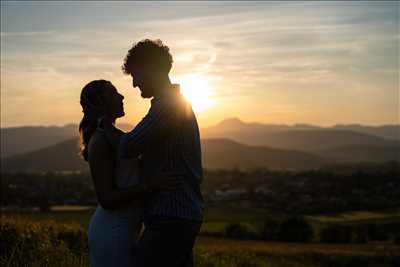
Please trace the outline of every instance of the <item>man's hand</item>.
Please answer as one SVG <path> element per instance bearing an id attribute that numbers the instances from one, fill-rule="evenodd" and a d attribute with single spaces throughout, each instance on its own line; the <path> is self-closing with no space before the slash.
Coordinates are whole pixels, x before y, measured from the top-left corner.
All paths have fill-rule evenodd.
<path id="1" fill-rule="evenodd" d="M 151 177 L 146 178 L 145 181 L 146 185 L 150 190 L 159 191 L 174 191 L 182 188 L 183 186 L 184 172 L 160 172 L 160 173 Z"/>
<path id="2" fill-rule="evenodd" d="M 113 120 L 108 116 L 104 115 L 101 119 L 101 121 L 99 125 L 104 131 L 107 139 L 109 143 L 110 143 L 114 150 L 118 150 L 121 136 L 125 133 L 120 130 L 116 128 L 115 128 Z"/>
<path id="3" fill-rule="evenodd" d="M 105 130 L 110 130 L 108 129 L 114 128 L 114 123 L 112 119 L 108 116 L 104 114 L 105 115 L 103 115 L 99 118 L 100 122 L 98 126 Z"/>

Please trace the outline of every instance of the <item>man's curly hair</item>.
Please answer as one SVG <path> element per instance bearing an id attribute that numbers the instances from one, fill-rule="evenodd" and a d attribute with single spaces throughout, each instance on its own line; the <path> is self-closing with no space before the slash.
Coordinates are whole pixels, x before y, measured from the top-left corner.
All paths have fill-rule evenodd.
<path id="1" fill-rule="evenodd" d="M 170 54 L 168 46 L 164 45 L 160 39 L 153 40 L 145 39 L 133 44 L 133 47 L 129 50 L 127 55 L 124 60 L 124 65 L 123 63 L 122 69 L 125 74 L 133 74 L 134 70 L 138 68 L 141 68 L 147 65 L 156 66 L 161 71 L 167 73 L 171 70 L 173 61 L 172 55 Z"/>

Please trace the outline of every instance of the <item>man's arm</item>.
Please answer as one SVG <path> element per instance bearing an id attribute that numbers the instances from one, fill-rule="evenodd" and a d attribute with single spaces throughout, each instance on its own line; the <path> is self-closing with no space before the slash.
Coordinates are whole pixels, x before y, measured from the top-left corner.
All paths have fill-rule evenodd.
<path id="1" fill-rule="evenodd" d="M 109 146 L 108 141 L 104 138 L 97 138 L 92 145 L 88 160 L 92 178 L 98 200 L 101 206 L 106 209 L 115 209 L 129 205 L 134 201 L 142 198 L 152 191 L 165 191 L 176 190 L 182 187 L 182 177 L 183 173 L 175 172 L 170 172 L 158 173 L 153 177 L 148 177 L 138 184 L 123 188 L 116 188 L 114 184 L 115 183 L 114 170 L 112 163 L 114 160 L 113 152 Z"/>
<path id="2" fill-rule="evenodd" d="M 112 209 L 128 205 L 136 199 L 140 199 L 146 195 L 148 189 L 145 184 L 138 184 L 122 190 L 118 190 L 114 188 L 114 171 L 111 163 L 114 159 L 113 153 L 108 144 L 108 141 L 103 138 L 97 138 L 92 145 L 88 160 L 92 178 L 94 183 L 94 186 L 98 200 L 101 206 L 106 209 Z"/>
<path id="3" fill-rule="evenodd" d="M 121 137 L 119 147 L 122 157 L 133 157 L 137 156 L 143 152 L 145 147 L 153 143 L 157 143 L 168 135 L 171 131 L 173 129 L 178 126 L 179 114 L 179 106 L 167 105 L 165 103 L 155 102 L 152 106 L 147 114 L 131 132 L 127 133 Z"/>
<path id="4" fill-rule="evenodd" d="M 119 147 L 121 137 L 124 135 L 124 132 L 120 130 L 115 127 L 114 126 L 111 120 L 107 117 L 103 117 L 101 123 L 101 128 L 104 132 L 107 139 L 107 140 L 112 147 L 113 149 L 117 150 Z"/>

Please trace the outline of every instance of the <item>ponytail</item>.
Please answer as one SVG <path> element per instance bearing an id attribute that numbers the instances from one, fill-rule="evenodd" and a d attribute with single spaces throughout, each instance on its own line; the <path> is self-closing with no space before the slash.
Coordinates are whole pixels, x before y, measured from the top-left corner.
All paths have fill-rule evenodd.
<path id="1" fill-rule="evenodd" d="M 89 142 L 97 127 L 97 121 L 99 114 L 94 113 L 92 108 L 95 106 L 96 98 L 104 96 L 104 91 L 110 83 L 109 81 L 103 80 L 96 80 L 89 83 L 82 88 L 80 99 L 80 103 L 83 109 L 83 117 L 79 125 L 80 145 L 80 154 L 86 162 L 88 159 L 88 146 Z"/>

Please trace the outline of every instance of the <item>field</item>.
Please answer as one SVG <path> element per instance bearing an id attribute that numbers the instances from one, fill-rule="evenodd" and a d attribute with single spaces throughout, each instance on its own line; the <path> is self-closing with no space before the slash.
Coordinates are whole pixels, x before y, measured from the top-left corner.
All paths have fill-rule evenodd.
<path id="1" fill-rule="evenodd" d="M 390 241 L 368 242 L 361 244 L 329 244 L 316 242 L 302 243 L 296 243 L 230 239 L 223 236 L 224 230 L 228 224 L 241 222 L 257 226 L 269 215 L 257 210 L 243 210 L 231 208 L 210 208 L 206 215 L 201 234 L 196 243 L 195 251 L 196 255 L 196 267 L 265 267 L 274 266 L 279 267 L 294 266 L 298 267 L 313 266 L 399 266 L 400 260 L 400 246 L 394 244 Z M 82 207 L 54 207 L 51 212 L 13 211 L 2 211 L 2 222 L 19 225 L 19 231 L 25 231 L 22 235 L 24 240 L 30 240 L 31 244 L 30 248 L 23 247 L 23 242 L 15 242 L 13 249 L 9 247 L 11 243 L 6 244 L 11 251 L 8 255 L 1 256 L 1 266 L 53 266 L 56 261 L 58 266 L 89 266 L 87 256 L 86 231 L 93 209 Z M 326 224 L 359 224 L 365 222 L 399 222 L 400 215 L 397 210 L 383 213 L 375 212 L 356 212 L 332 215 L 308 216 L 307 220 L 316 228 Z M 44 235 L 56 236 L 64 241 L 55 241 L 50 238 L 46 238 L 45 242 L 40 241 L 41 248 L 35 248 L 35 243 Z M 28 253 L 32 259 L 28 262 L 22 261 Z M 1 227 L 3 233 L 5 227 Z M 26 239 L 27 235 L 32 237 Z"/>

